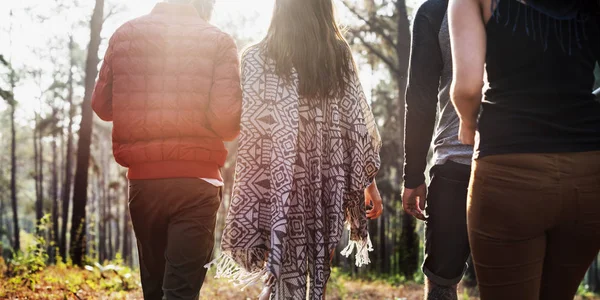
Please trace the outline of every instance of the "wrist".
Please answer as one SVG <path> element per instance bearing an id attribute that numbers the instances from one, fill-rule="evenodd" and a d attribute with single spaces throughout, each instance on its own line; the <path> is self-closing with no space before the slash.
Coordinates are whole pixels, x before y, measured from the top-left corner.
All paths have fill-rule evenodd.
<path id="1" fill-rule="evenodd" d="M 367 190 L 370 192 L 374 192 L 378 190 L 376 182 L 375 181 L 367 187 Z"/>
<path id="2" fill-rule="evenodd" d="M 462 118 L 461 119 L 460 123 L 461 127 L 466 128 L 474 129 L 477 127 L 477 123 L 476 119 Z"/>
<path id="3" fill-rule="evenodd" d="M 410 190 L 414 190 L 425 184 L 425 182 L 420 182 L 422 183 L 416 183 L 411 185 L 407 184 L 404 185 L 404 189 L 406 190 L 406 189 Z"/>
<path id="4" fill-rule="evenodd" d="M 419 176 L 409 177 L 407 175 L 405 178 L 404 185 L 404 189 L 415 189 L 424 184 L 425 182 L 425 176 L 423 175 Z"/>

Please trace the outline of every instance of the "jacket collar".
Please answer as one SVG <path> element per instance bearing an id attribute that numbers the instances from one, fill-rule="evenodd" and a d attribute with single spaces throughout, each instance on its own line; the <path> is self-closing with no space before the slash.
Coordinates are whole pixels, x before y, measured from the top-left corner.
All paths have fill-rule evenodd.
<path id="1" fill-rule="evenodd" d="M 161 2 L 156 4 L 151 13 L 151 14 L 156 15 L 164 15 L 179 16 L 200 17 L 196 10 L 194 6 L 190 4 L 177 4 L 171 3 Z"/>

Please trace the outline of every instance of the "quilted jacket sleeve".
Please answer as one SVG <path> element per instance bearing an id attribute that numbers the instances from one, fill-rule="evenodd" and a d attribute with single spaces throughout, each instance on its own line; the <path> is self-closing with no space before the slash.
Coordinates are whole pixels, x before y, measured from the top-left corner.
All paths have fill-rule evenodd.
<path id="1" fill-rule="evenodd" d="M 219 47 L 213 73 L 213 83 L 210 94 L 210 101 L 207 116 L 208 121 L 213 131 L 219 135 L 225 141 L 230 141 L 236 138 L 240 131 L 240 124 L 242 97 L 238 52 L 234 40 L 225 33 L 219 39 Z"/>
<path id="2" fill-rule="evenodd" d="M 113 49 L 115 37 L 110 39 L 108 50 L 106 52 L 95 88 L 92 97 L 92 108 L 101 119 L 109 122 L 113 120 L 112 101 L 113 74 L 112 69 L 112 61 Z"/>

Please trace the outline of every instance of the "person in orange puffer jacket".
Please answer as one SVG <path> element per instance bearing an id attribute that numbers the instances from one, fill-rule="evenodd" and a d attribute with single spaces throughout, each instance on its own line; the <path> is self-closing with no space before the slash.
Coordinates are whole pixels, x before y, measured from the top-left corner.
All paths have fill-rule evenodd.
<path id="1" fill-rule="evenodd" d="M 219 170 L 225 163 L 227 152 L 223 142 L 235 139 L 239 133 L 242 96 L 240 81 L 238 52 L 233 38 L 208 23 L 215 0 L 171 0 L 166 3 L 158 3 L 149 14 L 125 23 L 111 37 L 92 99 L 93 109 L 102 120 L 113 122 L 113 153 L 117 162 L 128 169 L 129 187 L 129 206 L 139 251 L 144 299 L 197 299 L 206 273 L 204 266 L 212 256 L 216 218 L 221 200 L 222 177 Z"/>

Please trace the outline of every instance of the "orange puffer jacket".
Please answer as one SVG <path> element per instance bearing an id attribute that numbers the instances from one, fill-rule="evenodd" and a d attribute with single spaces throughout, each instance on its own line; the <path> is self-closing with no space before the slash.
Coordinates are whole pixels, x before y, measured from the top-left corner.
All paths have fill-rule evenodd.
<path id="1" fill-rule="evenodd" d="M 113 151 L 116 161 L 129 169 L 128 176 L 131 179 L 186 178 L 193 177 L 221 179 L 219 168 L 223 166 L 227 155 L 223 142 L 235 139 L 239 132 L 242 96 L 240 82 L 238 53 L 233 39 L 199 17 L 192 5 L 159 3 L 150 14 L 126 23 L 111 37 L 92 99 L 93 109 L 102 120 L 114 122 L 113 133 Z"/>

